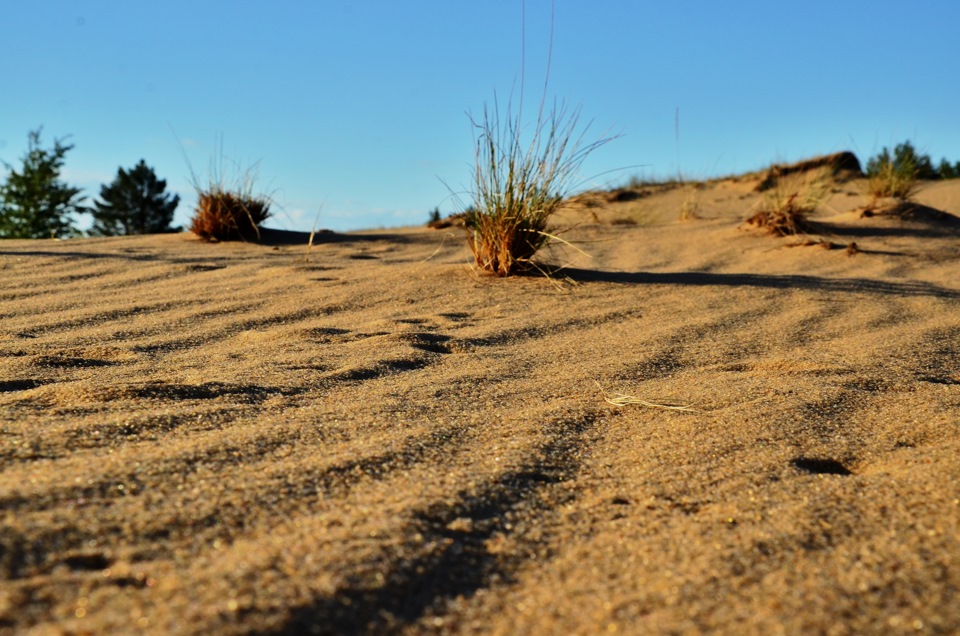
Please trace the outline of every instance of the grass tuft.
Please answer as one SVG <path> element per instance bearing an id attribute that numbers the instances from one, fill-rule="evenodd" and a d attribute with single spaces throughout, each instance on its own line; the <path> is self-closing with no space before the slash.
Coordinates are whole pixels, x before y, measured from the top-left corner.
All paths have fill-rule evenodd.
<path id="1" fill-rule="evenodd" d="M 192 180 L 198 199 L 189 230 L 206 241 L 219 241 L 238 240 L 254 242 L 260 240 L 260 225 L 271 216 L 271 199 L 264 195 L 255 194 L 256 172 L 256 164 L 242 173 L 232 184 L 228 183 L 224 175 L 223 164 L 222 152 L 218 162 L 211 161 L 211 175 L 206 186 L 202 186 L 191 167 Z"/>
<path id="2" fill-rule="evenodd" d="M 191 223 L 190 230 L 204 240 L 213 241 L 239 240 L 248 241 L 258 241 L 260 236 L 259 226 L 270 216 L 270 204 L 267 198 L 253 196 L 244 192 L 231 191 L 215 187 L 198 193 L 198 203 Z"/>
<path id="3" fill-rule="evenodd" d="M 580 167 L 588 154 L 612 138 L 604 138 L 584 144 L 585 129 L 578 136 L 579 109 L 570 111 L 557 103 L 546 115 L 542 104 L 535 126 L 527 139 L 523 133 L 520 113 L 515 118 L 508 107 L 503 119 L 497 104 L 491 109 L 485 105 L 481 121 L 470 118 L 477 131 L 472 201 L 465 220 L 468 244 L 478 268 L 499 276 L 508 276 L 533 267 L 533 256 L 555 238 L 555 232 L 548 230 L 548 220 L 570 193 Z"/>
<path id="4" fill-rule="evenodd" d="M 758 210 L 754 215 L 747 219 L 747 223 L 757 226 L 776 236 L 789 236 L 810 233 L 814 228 L 807 217 L 817 211 L 829 191 L 828 182 L 821 175 L 812 180 L 808 179 L 789 188 L 783 178 L 778 178 L 771 188 L 765 191 Z"/>
<path id="5" fill-rule="evenodd" d="M 680 213 L 679 217 L 681 221 L 690 221 L 697 220 L 701 218 L 699 214 L 700 206 L 700 192 L 702 184 L 694 182 L 684 186 L 684 199 L 681 205 Z"/>
<path id="6" fill-rule="evenodd" d="M 916 164 L 909 161 L 895 162 L 888 158 L 879 162 L 868 175 L 867 186 L 867 192 L 876 199 L 891 197 L 905 201 L 909 199 L 917 187 L 918 171 Z"/>

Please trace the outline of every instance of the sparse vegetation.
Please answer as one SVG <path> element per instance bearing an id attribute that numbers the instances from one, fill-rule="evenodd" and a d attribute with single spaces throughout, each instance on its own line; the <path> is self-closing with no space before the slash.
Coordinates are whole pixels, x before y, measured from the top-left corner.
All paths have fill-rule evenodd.
<path id="1" fill-rule="evenodd" d="M 53 238 L 74 236 L 78 234 L 73 219 L 76 214 L 86 212 L 81 189 L 69 186 L 60 179 L 60 173 L 64 165 L 66 153 L 74 147 L 65 144 L 63 139 L 55 139 L 53 149 L 40 148 L 41 128 L 28 134 L 28 149 L 19 171 L 4 162 L 9 174 L 0 188 L 0 238 Z"/>
<path id="2" fill-rule="evenodd" d="M 699 219 L 700 200 L 702 183 L 692 183 L 684 186 L 685 195 L 681 206 L 679 219 L 682 221 L 690 221 Z"/>
<path id="3" fill-rule="evenodd" d="M 902 164 L 898 165 L 888 160 L 877 167 L 875 171 L 868 176 L 867 187 L 868 193 L 876 198 L 892 197 L 903 200 L 909 199 L 917 185 L 917 174 L 916 167 L 908 164 Z"/>
<path id="4" fill-rule="evenodd" d="M 629 177 L 622 189 L 635 190 L 650 187 L 666 188 L 683 186 L 686 182 L 682 176 L 674 177 L 649 176 L 642 174 L 634 174 Z"/>
<path id="5" fill-rule="evenodd" d="M 201 238 L 210 241 L 238 240 L 249 241 L 258 241 L 260 237 L 260 225 L 271 216 L 270 210 L 271 200 L 265 195 L 255 193 L 256 172 L 255 167 L 248 169 L 231 185 L 226 181 L 222 165 L 223 159 L 221 155 L 219 164 L 211 161 L 211 176 L 207 187 L 201 186 L 198 178 L 191 169 L 192 179 L 198 198 L 197 206 L 189 230 Z"/>
<path id="6" fill-rule="evenodd" d="M 786 236 L 812 232 L 812 225 L 808 219 L 820 206 L 828 191 L 828 182 L 821 176 L 804 178 L 804 180 L 791 186 L 789 181 L 779 178 L 772 187 L 765 191 L 758 211 L 746 221 L 751 224 L 755 225 L 777 236 Z"/>
<path id="7" fill-rule="evenodd" d="M 869 176 L 877 174 L 886 166 L 892 164 L 895 168 L 905 171 L 912 171 L 916 179 L 927 180 L 937 179 L 939 175 L 933 166 L 929 155 L 919 155 L 910 141 L 906 141 L 895 146 L 892 155 L 885 146 L 880 153 L 868 160 L 865 173 Z"/>
<path id="8" fill-rule="evenodd" d="M 270 215 L 269 208 L 270 204 L 268 198 L 255 196 L 245 191 L 231 191 L 217 186 L 198 193 L 198 201 L 196 210 L 189 230 L 206 240 L 234 240 L 257 241 L 260 235 L 259 227 Z"/>
<path id="9" fill-rule="evenodd" d="M 524 138 L 520 111 L 514 118 L 508 106 L 505 119 L 501 119 L 499 107 L 495 104 L 492 110 L 485 107 L 481 121 L 472 120 L 479 133 L 476 142 L 472 208 L 466 216 L 468 243 L 478 268 L 501 276 L 508 276 L 529 268 L 535 254 L 557 235 L 548 231 L 548 221 L 567 195 L 582 163 L 588 154 L 611 139 L 607 138 L 584 144 L 584 133 L 577 134 L 580 110 L 568 112 L 563 105 L 556 105 L 545 115 L 543 104 L 529 140 Z"/>
<path id="10" fill-rule="evenodd" d="M 866 171 L 868 179 L 868 193 L 877 198 L 889 197 L 906 200 L 913 194 L 919 181 L 928 180 L 950 179 L 960 177 L 960 161 L 952 164 L 944 157 L 935 169 L 929 154 L 919 154 L 910 141 L 906 141 L 895 146 L 892 154 L 886 147 L 867 162 Z"/>
<path id="11" fill-rule="evenodd" d="M 868 193 L 877 198 L 891 197 L 907 201 L 917 186 L 917 179 L 935 177 L 936 173 L 931 166 L 929 156 L 918 156 L 910 142 L 905 142 L 896 146 L 892 155 L 886 147 L 877 155 L 868 161 L 866 172 L 868 180 L 867 186 Z"/>

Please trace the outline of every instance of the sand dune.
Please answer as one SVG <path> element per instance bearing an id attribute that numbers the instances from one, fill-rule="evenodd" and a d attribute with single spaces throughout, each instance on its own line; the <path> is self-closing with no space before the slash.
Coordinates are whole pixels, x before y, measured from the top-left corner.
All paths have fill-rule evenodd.
<path id="1" fill-rule="evenodd" d="M 560 220 L 585 220 L 566 235 L 590 256 L 567 250 L 553 257 L 569 267 L 551 280 L 536 275 L 499 280 L 473 272 L 458 231 L 417 229 L 319 236 L 309 253 L 302 235 L 269 232 L 263 244 L 205 244 L 188 234 L 62 241 L 4 241 L 0 246 L 0 633 L 72 634 L 91 633 L 448 633 L 533 634 L 654 633 L 957 633 L 960 625 L 960 231 L 946 218 L 859 215 L 861 183 L 839 182 L 820 216 L 817 237 L 776 239 L 741 224 L 758 196 L 749 180 L 729 180 L 697 190 L 669 189 L 565 211 Z M 960 215 L 960 184 L 928 184 L 915 199 L 933 209 Z M 695 408 L 690 412 L 607 403 L 603 391 Z M 699 221 L 677 221 L 682 203 L 695 195 Z"/>

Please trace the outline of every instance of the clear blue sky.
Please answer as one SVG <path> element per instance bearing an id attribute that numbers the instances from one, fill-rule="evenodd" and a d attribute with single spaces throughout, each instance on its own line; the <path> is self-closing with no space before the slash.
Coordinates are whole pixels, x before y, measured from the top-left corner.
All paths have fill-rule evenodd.
<path id="1" fill-rule="evenodd" d="M 0 25 L 0 159 L 18 166 L 30 130 L 43 126 L 43 146 L 65 135 L 76 146 L 68 155 L 64 177 L 92 197 L 123 168 L 145 159 L 182 199 L 175 222 L 188 223 L 194 199 L 187 159 L 202 178 L 215 155 L 246 167 L 258 161 L 260 184 L 277 202 L 273 226 L 310 231 L 319 210 L 319 227 L 341 230 L 423 223 L 434 205 L 451 212 L 450 192 L 468 185 L 474 137 L 466 112 L 478 113 L 497 91 L 505 99 L 521 77 L 521 0 L 405 0 L 165 0 L 36 0 L 4 3 Z M 730 1 L 556 0 L 552 65 L 548 94 L 580 106 L 596 137 L 612 129 L 623 136 L 595 152 L 583 167 L 584 179 L 614 169 L 594 182 L 622 182 L 634 174 L 703 177 L 744 171 L 822 153 L 851 148 L 864 160 L 880 149 L 908 138 L 935 159 L 960 160 L 960 2 L 953 0 Z M 526 99 L 541 94 L 550 32 L 550 0 L 526 1 Z M 679 145 L 674 130 L 679 108 Z"/>

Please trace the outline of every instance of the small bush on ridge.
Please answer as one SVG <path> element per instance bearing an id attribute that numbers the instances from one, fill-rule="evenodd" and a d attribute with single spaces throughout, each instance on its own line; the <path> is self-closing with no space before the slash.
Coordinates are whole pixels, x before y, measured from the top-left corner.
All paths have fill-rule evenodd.
<path id="1" fill-rule="evenodd" d="M 260 225 L 271 216 L 269 197 L 253 193 L 256 180 L 256 164 L 242 173 L 232 185 L 228 185 L 224 173 L 222 152 L 218 161 L 211 160 L 209 184 L 203 188 L 198 178 L 191 168 L 191 176 L 198 198 L 194 216 L 191 222 L 190 230 L 204 240 L 213 241 L 237 240 L 250 241 L 258 241 L 260 237 Z"/>
<path id="2" fill-rule="evenodd" d="M 811 232 L 812 226 L 807 217 L 818 209 L 828 191 L 827 182 L 821 177 L 792 188 L 784 186 L 779 178 L 774 187 L 766 191 L 759 211 L 746 221 L 751 224 L 755 225 L 777 236 L 785 236 Z"/>
<path id="3" fill-rule="evenodd" d="M 867 192 L 877 198 L 893 197 L 904 200 L 908 199 L 915 189 L 918 179 L 937 178 L 937 173 L 933 170 L 929 156 L 917 154 L 911 143 L 907 141 L 896 146 L 892 155 L 885 146 L 877 156 L 870 159 L 867 164 L 866 172 L 868 179 Z"/>
<path id="4" fill-rule="evenodd" d="M 478 268 L 501 276 L 507 276 L 531 268 L 533 256 L 555 236 L 547 231 L 548 220 L 569 193 L 574 179 L 587 155 L 611 139 L 607 138 L 584 144 L 585 130 L 575 138 L 579 120 L 579 109 L 568 113 L 563 105 L 555 105 L 548 114 L 544 113 L 543 104 L 529 140 L 525 141 L 522 129 L 521 112 L 515 118 L 508 107 L 505 120 L 501 120 L 499 108 L 496 104 L 492 110 L 484 106 L 482 121 L 471 120 L 479 132 L 476 142 L 475 167 L 473 178 L 473 201 L 465 220 L 468 243 Z"/>
<path id="5" fill-rule="evenodd" d="M 867 162 L 866 171 L 868 179 L 867 192 L 877 198 L 891 197 L 906 200 L 911 196 L 919 180 L 930 180 L 960 178 L 960 160 L 953 165 L 944 157 L 935 169 L 929 154 L 919 154 L 908 140 L 895 146 L 892 155 L 886 147 Z"/>
<path id="6" fill-rule="evenodd" d="M 189 229 L 203 239 L 223 241 L 230 240 L 258 241 L 260 236 L 259 227 L 270 215 L 269 202 L 266 198 L 253 196 L 249 193 L 229 191 L 219 187 L 212 187 L 207 190 L 199 192 L 196 210 Z"/>

